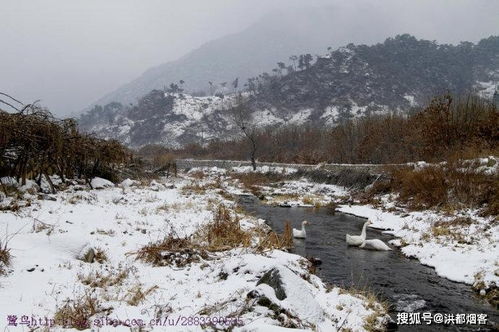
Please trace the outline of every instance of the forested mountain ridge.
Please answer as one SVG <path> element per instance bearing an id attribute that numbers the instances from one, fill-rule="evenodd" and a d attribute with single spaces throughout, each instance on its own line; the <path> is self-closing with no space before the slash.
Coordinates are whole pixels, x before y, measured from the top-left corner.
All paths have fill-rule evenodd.
<path id="1" fill-rule="evenodd" d="M 308 107 L 320 112 L 326 108 L 333 107 L 342 114 L 346 113 L 355 116 L 355 112 L 368 112 L 405 110 L 412 106 L 421 105 L 433 96 L 448 91 L 457 94 L 475 91 L 491 98 L 495 82 L 499 81 L 499 37 L 492 37 L 482 40 L 476 45 L 467 42 L 456 45 L 442 45 L 426 40 L 419 40 L 409 35 L 401 35 L 394 38 L 389 38 L 383 43 L 371 46 L 350 44 L 318 59 L 314 64 L 309 65 L 305 64 L 306 69 L 293 71 L 283 76 L 261 75 L 251 87 L 254 103 L 260 107 L 273 107 L 280 110 L 291 110 L 298 111 Z"/>
<path id="2" fill-rule="evenodd" d="M 139 100 L 136 105 L 125 106 L 117 102 L 95 107 L 81 117 L 80 124 L 84 129 L 95 132 L 101 136 L 116 138 L 129 145 L 135 147 L 153 143 L 178 146 L 188 143 L 204 143 L 213 138 L 226 137 L 235 134 L 235 128 L 226 110 L 234 97 L 234 91 L 243 91 L 248 100 L 248 105 L 254 122 L 261 126 L 309 123 L 315 126 L 332 125 L 354 117 L 391 112 L 404 112 L 427 103 L 431 97 L 446 92 L 457 94 L 474 92 L 491 99 L 499 79 L 499 37 L 490 37 L 482 40 L 476 44 L 465 42 L 455 46 L 417 39 L 409 35 L 400 35 L 372 46 L 351 44 L 315 58 L 310 54 L 303 54 L 278 63 L 272 74 L 264 73 L 249 79 L 246 84 L 235 81 L 225 89 L 232 92 L 209 97 L 194 97 L 184 94 L 181 84 L 172 84 L 165 91 L 154 90 Z"/>

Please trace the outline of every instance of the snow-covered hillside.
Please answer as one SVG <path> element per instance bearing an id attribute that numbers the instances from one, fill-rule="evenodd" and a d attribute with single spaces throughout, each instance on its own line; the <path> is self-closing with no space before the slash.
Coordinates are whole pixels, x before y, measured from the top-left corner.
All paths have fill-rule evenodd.
<path id="1" fill-rule="evenodd" d="M 231 95 L 223 99 L 215 96 L 209 97 L 195 97 L 185 94 L 169 94 L 154 90 L 151 94 L 158 95 L 161 100 L 170 98 L 174 101 L 148 117 L 140 115 L 136 117 L 130 116 L 129 108 L 121 108 L 107 121 L 97 114 L 98 119 L 84 125 L 85 130 L 95 132 L 99 137 L 116 139 L 130 146 L 135 147 L 153 143 L 161 144 L 171 147 L 179 147 L 185 143 L 196 142 L 206 142 L 213 138 L 218 136 L 217 132 L 233 130 L 233 124 L 224 110 L 231 102 Z M 146 132 L 148 135 L 139 135 Z"/>
<path id="2" fill-rule="evenodd" d="M 457 95 L 472 92 L 490 100 L 496 91 L 495 83 L 499 78 L 499 37 L 491 37 L 476 44 L 441 45 L 407 35 L 387 39 L 384 43 L 371 46 L 350 44 L 312 61 L 312 57 L 299 56 L 300 67 L 289 66 L 285 69 L 276 70 L 274 76 L 264 73 L 248 81 L 243 90 L 248 100 L 247 107 L 255 125 L 260 127 L 271 126 L 310 124 L 316 126 L 333 126 L 341 121 L 373 114 L 402 113 L 426 105 L 431 98 L 449 91 Z M 175 147 L 191 143 L 204 144 L 215 138 L 222 139 L 233 137 L 237 132 L 227 111 L 234 102 L 234 89 L 225 88 L 225 93 L 207 97 L 194 97 L 187 94 L 163 90 L 154 90 L 142 97 L 136 105 L 125 106 L 119 103 L 112 103 L 94 108 L 80 117 L 80 124 L 85 130 L 96 132 L 100 137 L 115 138 L 133 147 L 154 143 Z"/>

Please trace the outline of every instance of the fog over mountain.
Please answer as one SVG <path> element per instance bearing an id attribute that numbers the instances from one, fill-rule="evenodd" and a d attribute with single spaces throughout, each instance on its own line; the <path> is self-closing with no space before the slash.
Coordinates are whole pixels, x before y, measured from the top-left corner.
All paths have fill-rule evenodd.
<path id="1" fill-rule="evenodd" d="M 177 60 L 151 68 L 139 77 L 100 99 L 94 104 L 106 104 L 113 101 L 124 103 L 136 103 L 138 98 L 155 89 L 161 89 L 173 82 L 185 81 L 184 87 L 187 92 L 209 91 L 211 81 L 215 90 L 220 89 L 223 82 L 231 82 L 237 77 L 241 83 L 249 78 L 271 70 L 280 61 L 288 63 L 290 55 L 308 53 L 313 55 L 325 53 L 328 47 L 335 48 L 351 43 L 360 44 L 372 44 L 383 41 L 390 36 L 412 31 L 416 37 L 424 37 L 431 40 L 436 39 L 454 43 L 464 40 L 430 28 L 435 27 L 434 12 L 427 13 L 425 27 L 418 27 L 414 21 L 419 18 L 412 16 L 406 17 L 401 10 L 397 16 L 393 11 L 382 7 L 366 5 L 362 7 L 340 6 L 333 6 L 295 9 L 285 8 L 273 11 L 243 31 L 223 37 L 207 43 Z M 441 23 L 453 21 L 447 17 Z"/>
<path id="2" fill-rule="evenodd" d="M 328 46 L 336 47 L 351 43 L 375 43 L 398 34 L 409 33 L 417 37 L 445 43 L 457 43 L 462 40 L 474 42 L 486 37 L 499 34 L 497 22 L 498 2 L 494 0 L 382 0 L 378 1 L 358 0 L 349 1 L 341 0 L 191 0 L 187 1 L 157 0 L 146 1 L 124 0 L 105 0 L 68 1 L 62 0 L 30 1 L 3 0 L 0 15 L 0 39 L 3 43 L 0 58 L 0 90 L 27 102 L 39 99 L 57 115 L 62 116 L 81 110 L 98 101 L 102 102 L 114 96 L 133 101 L 136 96 L 154 86 L 182 79 L 186 81 L 186 89 L 206 86 L 208 80 L 218 83 L 240 76 L 254 75 L 270 69 L 293 54 L 305 52 L 323 54 Z M 116 94 L 108 94 L 117 89 Z"/>

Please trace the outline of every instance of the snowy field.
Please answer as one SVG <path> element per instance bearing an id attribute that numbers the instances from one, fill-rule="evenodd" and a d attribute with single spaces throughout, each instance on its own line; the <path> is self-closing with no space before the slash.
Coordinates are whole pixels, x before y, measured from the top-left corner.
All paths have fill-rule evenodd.
<path id="1" fill-rule="evenodd" d="M 199 251 L 205 244 L 199 235 L 213 222 L 217 206 L 224 204 L 233 216 L 238 218 L 242 230 L 269 230 L 262 220 L 243 214 L 231 199 L 229 193 L 240 193 L 245 190 L 221 173 L 213 170 L 212 175 L 199 179 L 186 175 L 175 179 L 160 179 L 146 184 L 127 179 L 118 186 L 99 178 L 92 181 L 93 189 L 76 182 L 55 194 L 48 194 L 46 184 L 40 189 L 32 182 L 20 188 L 12 179 L 1 179 L 4 184 L 9 182 L 19 190 L 19 198 L 0 196 L 0 238 L 3 245 L 7 244 L 11 258 L 10 264 L 2 267 L 6 273 L 0 277 L 0 325 L 4 331 L 32 330 L 38 327 L 60 330 L 65 327 L 96 328 L 106 331 L 129 330 L 158 330 L 196 331 L 235 327 L 233 331 L 283 331 L 293 327 L 300 330 L 333 331 L 337 330 L 362 331 L 378 327 L 387 320 L 384 308 L 372 298 L 325 284 L 310 271 L 310 263 L 302 257 L 275 249 L 258 249 L 258 239 L 254 238 L 248 246 L 231 247 L 214 251 Z M 161 252 L 156 264 L 140 259 L 138 254 L 144 247 L 173 237 L 199 241 L 195 248 Z M 383 226 L 375 218 L 376 226 Z M 328 194 L 335 188 L 327 188 Z"/>

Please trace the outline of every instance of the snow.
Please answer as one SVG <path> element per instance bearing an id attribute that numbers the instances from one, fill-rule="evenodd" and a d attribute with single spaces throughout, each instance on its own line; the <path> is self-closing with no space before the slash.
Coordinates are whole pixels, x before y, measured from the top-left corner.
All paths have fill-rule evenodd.
<path id="1" fill-rule="evenodd" d="M 252 113 L 252 117 L 256 123 L 265 124 L 263 125 L 268 126 L 285 123 L 284 122 L 284 120 L 278 117 L 274 114 L 274 110 L 265 109 L 263 110 L 258 110 Z"/>
<path id="2" fill-rule="evenodd" d="M 173 111 L 174 114 L 184 115 L 190 120 L 200 120 L 204 117 L 202 116 L 213 113 L 217 109 L 222 108 L 224 100 L 218 97 L 213 96 L 211 97 L 194 97 L 190 95 L 186 94 L 182 94 L 182 97 L 176 95 Z"/>
<path id="3" fill-rule="evenodd" d="M 110 181 L 102 178 L 96 177 L 91 180 L 91 186 L 95 189 L 102 189 L 110 187 L 114 187 L 114 183 L 113 183 Z"/>
<path id="4" fill-rule="evenodd" d="M 365 114 L 367 109 L 367 106 L 359 106 L 356 102 L 352 101 L 351 104 L 351 110 L 350 108 L 352 115 L 354 115 L 356 117 L 361 116 Z"/>
<path id="5" fill-rule="evenodd" d="M 11 177 L 4 177 L 0 178 L 0 183 L 11 186 L 17 185 L 17 180 L 15 178 Z"/>
<path id="6" fill-rule="evenodd" d="M 306 123 L 309 119 L 313 111 L 313 109 L 306 109 L 298 111 L 297 112 L 293 114 L 291 118 L 289 119 L 288 123 L 297 125 Z"/>
<path id="7" fill-rule="evenodd" d="M 415 97 L 413 95 L 409 95 L 407 94 L 403 96 L 405 100 L 406 99 L 408 101 L 410 106 L 413 107 L 417 106 L 418 105 L 416 101 L 415 102 Z"/>
<path id="8" fill-rule="evenodd" d="M 235 331 L 286 331 L 275 327 L 288 320 L 303 330 L 335 331 L 337 326 L 363 332 L 365 319 L 375 312 L 361 296 L 348 294 L 335 287 L 328 289 L 318 277 L 308 272 L 308 261 L 299 256 L 278 250 L 257 251 L 242 247 L 209 254 L 209 258 L 180 267 L 170 265 L 157 267 L 136 259 L 137 250 L 172 233 L 180 237 L 191 236 L 213 219 L 213 202 L 225 204 L 232 209 L 235 203 L 222 197 L 217 189 L 210 189 L 203 193 L 186 193 L 181 188 L 194 183 L 202 184 L 220 178 L 226 191 L 237 191 L 238 187 L 221 172 L 202 180 L 186 177 L 174 179 L 160 179 L 145 185 L 129 179 L 125 180 L 117 187 L 105 179 L 93 178 L 92 185 L 98 190 L 76 184 L 53 195 L 56 200 L 38 200 L 35 194 L 26 193 L 24 199 L 32 201 L 16 212 L 6 210 L 0 211 L 0 232 L 6 237 L 13 258 L 7 275 L 0 277 L 0 298 L 10 300 L 0 302 L 0 317 L 11 315 L 53 318 L 57 310 L 70 300 L 74 300 L 86 295 L 96 296 L 101 308 L 113 308 L 92 317 L 92 327 L 99 328 L 98 318 L 105 317 L 122 321 L 129 319 L 140 319 L 147 324 L 158 318 L 174 319 L 191 316 L 224 317 L 234 315 L 243 322 Z M 284 300 L 277 299 L 272 288 L 264 284 L 255 286 L 260 277 L 271 268 L 279 269 L 287 296 Z M 278 320 L 272 310 L 246 298 L 250 291 L 261 292 L 290 315 L 281 314 Z M 104 252 L 107 258 L 102 264 L 85 262 L 80 259 L 91 249 Z M 262 227 L 264 220 L 241 214 L 239 216 L 242 229 Z M 203 326 L 169 326 L 169 329 L 181 331 L 204 331 Z M 145 295 L 142 300 L 130 301 L 138 289 Z M 84 280 L 101 281 L 97 286 L 93 286 Z M 102 330 L 116 330 L 108 326 L 102 326 Z M 124 276 L 119 281 L 110 282 L 119 276 Z M 7 329 L 5 318 L 0 325 Z"/>
<path id="9" fill-rule="evenodd" d="M 263 166 L 257 166 L 256 170 L 254 172 L 252 166 L 243 166 L 233 167 L 232 166 L 231 171 L 237 173 L 248 173 L 252 172 L 261 173 L 275 173 L 288 175 L 291 174 L 295 173 L 299 170 L 296 168 L 289 167 L 273 166 L 269 166 L 265 165 Z"/>
<path id="10" fill-rule="evenodd" d="M 475 85 L 475 89 L 477 90 L 479 96 L 483 98 L 491 100 L 497 87 L 496 82 L 492 81 L 483 82 L 481 81 L 477 81 Z"/>
<path id="11" fill-rule="evenodd" d="M 133 180 L 128 178 L 124 180 L 118 185 L 121 187 L 126 188 L 139 185 L 140 183 L 139 181 Z"/>
<path id="12" fill-rule="evenodd" d="M 323 114 L 321 115 L 321 119 L 325 119 L 326 120 L 326 124 L 331 125 L 335 123 L 340 112 L 339 108 L 336 106 L 327 106 Z"/>

